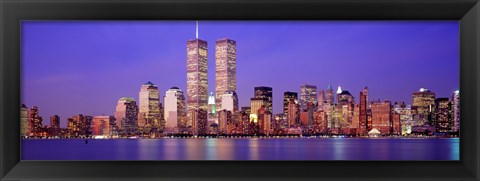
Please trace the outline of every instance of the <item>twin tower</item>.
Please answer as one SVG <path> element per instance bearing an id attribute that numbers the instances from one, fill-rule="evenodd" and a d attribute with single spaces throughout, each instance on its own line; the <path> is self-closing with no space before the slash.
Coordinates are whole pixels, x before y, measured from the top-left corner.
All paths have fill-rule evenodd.
<path id="1" fill-rule="evenodd" d="M 196 31 L 196 38 L 191 40 L 187 41 L 187 99 L 187 112 L 190 120 L 196 122 L 193 114 L 199 111 L 206 112 L 208 104 L 208 56 L 207 41 L 198 38 L 198 24 L 197 22 Z M 227 38 L 223 38 L 216 41 L 215 52 L 215 86 L 216 108 L 218 109 L 222 108 L 221 99 L 223 94 L 228 91 L 236 91 L 236 42 Z"/>

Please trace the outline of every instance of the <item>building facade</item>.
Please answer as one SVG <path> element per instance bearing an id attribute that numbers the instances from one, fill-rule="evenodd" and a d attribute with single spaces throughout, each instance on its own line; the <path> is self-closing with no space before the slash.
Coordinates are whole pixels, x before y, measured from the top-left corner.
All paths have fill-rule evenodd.
<path id="1" fill-rule="evenodd" d="M 29 114 L 28 109 L 25 104 L 22 104 L 20 108 L 20 135 L 23 136 L 28 136 L 29 130 Z"/>
<path id="2" fill-rule="evenodd" d="M 264 105 L 267 110 L 271 112 L 273 112 L 273 89 L 270 87 L 261 86 L 259 87 L 255 87 L 254 90 L 254 98 L 260 98 L 264 99 Z"/>
<path id="3" fill-rule="evenodd" d="M 298 102 L 298 93 L 296 92 L 290 92 L 286 91 L 288 92 L 284 92 L 283 103 L 283 112 L 286 116 L 288 113 L 288 107 L 290 103 L 291 99 L 293 99 L 293 100 Z"/>
<path id="4" fill-rule="evenodd" d="M 216 79 L 215 83 L 216 89 L 215 87 L 216 97 L 216 107 L 219 109 L 226 109 L 222 107 L 222 95 L 228 90 L 232 91 L 236 91 L 236 42 L 227 38 L 223 38 L 216 41 L 216 50 L 215 54 L 216 70 L 215 75 Z"/>
<path id="5" fill-rule="evenodd" d="M 163 129 L 165 125 L 165 122 L 162 115 L 160 102 L 160 98 L 158 88 L 155 84 L 151 82 L 147 82 L 141 86 L 139 94 L 139 100 L 138 123 L 138 127 L 146 127 L 159 130 Z"/>
<path id="6" fill-rule="evenodd" d="M 418 92 L 414 92 L 412 95 L 413 99 L 412 105 L 416 108 L 415 114 L 412 115 L 414 120 L 415 121 L 416 121 L 418 125 L 422 125 L 427 123 L 433 126 L 435 125 L 432 118 L 433 114 L 433 110 L 435 105 L 435 93 L 427 89 L 421 88 Z"/>
<path id="7" fill-rule="evenodd" d="M 185 98 L 183 92 L 177 87 L 171 87 L 168 91 L 167 89 L 164 99 L 164 118 L 166 122 L 166 128 L 183 128 L 187 127 L 187 121 L 185 109 Z"/>
<path id="8" fill-rule="evenodd" d="M 139 109 L 136 102 L 134 98 L 128 97 L 123 97 L 118 100 L 115 113 L 114 115 L 115 119 L 115 124 L 111 124 L 111 126 L 115 126 L 111 130 L 118 129 L 122 130 L 127 134 L 131 134 L 135 133 L 138 129 L 139 124 L 138 123 L 138 113 Z"/>
<path id="9" fill-rule="evenodd" d="M 392 119 L 391 104 L 389 100 L 382 102 L 379 101 L 372 103 L 371 109 L 372 113 L 372 129 L 376 129 L 381 132 L 380 133 L 384 135 L 392 133 L 391 132 L 391 121 Z"/>
<path id="10" fill-rule="evenodd" d="M 195 120 L 199 119 L 194 117 L 193 113 L 203 112 L 207 112 L 208 104 L 208 74 L 207 42 L 203 40 L 197 38 L 187 41 L 187 90 L 186 94 L 187 104 L 187 118 L 189 123 L 186 124 L 190 125 L 197 124 Z"/>
<path id="11" fill-rule="evenodd" d="M 308 109 L 308 105 L 310 102 L 313 106 L 313 110 L 316 110 L 317 108 L 318 103 L 317 96 L 317 87 L 312 85 L 305 84 L 300 86 L 300 90 L 299 107 L 300 111 L 304 111 Z"/>
<path id="12" fill-rule="evenodd" d="M 113 116 L 94 116 L 92 120 L 92 135 L 99 136 L 112 136 L 113 126 L 115 126 L 115 117 Z"/>

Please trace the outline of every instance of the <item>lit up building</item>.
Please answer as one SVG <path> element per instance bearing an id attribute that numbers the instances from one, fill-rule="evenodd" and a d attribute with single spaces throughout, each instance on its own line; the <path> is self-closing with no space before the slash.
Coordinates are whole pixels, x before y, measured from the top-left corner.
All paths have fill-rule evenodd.
<path id="1" fill-rule="evenodd" d="M 397 113 L 393 113 L 392 116 L 392 128 L 391 130 L 392 134 L 397 135 L 401 135 L 402 133 L 401 121 L 400 117 L 401 115 Z"/>
<path id="2" fill-rule="evenodd" d="M 94 116 L 92 120 L 92 135 L 99 136 L 110 136 L 112 135 L 111 131 L 113 126 L 115 122 L 115 117 L 113 116 Z"/>
<path id="3" fill-rule="evenodd" d="M 185 109 L 185 98 L 183 92 L 177 87 L 171 87 L 168 91 L 167 89 L 164 99 L 164 118 L 166 122 L 166 128 L 185 128 L 187 125 L 187 121 Z"/>
<path id="4" fill-rule="evenodd" d="M 333 89 L 331 85 L 330 84 L 327 88 L 325 96 L 326 99 L 325 100 L 327 104 L 334 104 L 334 94 Z"/>
<path id="5" fill-rule="evenodd" d="M 239 115 L 239 118 L 241 130 L 240 132 L 244 134 L 249 134 L 250 116 L 251 112 L 251 108 L 249 107 L 243 107 L 242 106 L 241 111 Z"/>
<path id="6" fill-rule="evenodd" d="M 222 96 L 221 102 L 222 100 L 222 109 L 230 111 L 233 113 L 238 111 L 238 97 L 235 91 L 229 90 L 227 90 Z"/>
<path id="7" fill-rule="evenodd" d="M 159 97 L 159 93 L 157 85 L 156 85 L 151 82 L 147 82 L 141 86 L 141 89 L 139 93 L 139 100 L 138 123 L 138 127 L 146 127 L 158 129 L 163 129 L 165 125 L 163 117 L 161 111 Z"/>
<path id="8" fill-rule="evenodd" d="M 327 127 L 328 122 L 326 118 L 326 115 L 324 111 L 323 110 L 319 110 L 313 113 L 314 124 L 315 132 L 318 133 L 324 134 L 327 133 L 328 125 Z"/>
<path id="9" fill-rule="evenodd" d="M 198 38 L 198 23 L 197 25 L 196 38 L 191 40 L 187 41 L 187 93 L 187 116 L 189 121 L 188 125 L 193 125 L 197 124 L 196 120 L 200 121 L 204 118 L 194 117 L 193 113 L 200 113 L 195 115 L 204 116 L 200 114 L 207 111 L 208 105 L 208 76 L 207 72 L 208 68 L 207 49 L 207 42 Z"/>
<path id="10" fill-rule="evenodd" d="M 414 123 L 412 117 L 412 110 L 410 105 L 405 105 L 404 101 L 400 104 L 396 102 L 395 103 L 393 107 L 394 113 L 399 114 L 400 116 L 401 132 L 402 136 L 404 134 L 410 134 L 412 130 L 412 126 L 414 126 Z"/>
<path id="11" fill-rule="evenodd" d="M 391 130 L 391 121 L 392 119 L 391 104 L 389 100 L 382 102 L 379 101 L 372 103 L 371 109 L 372 113 L 372 129 L 377 129 L 382 134 L 390 134 Z"/>
<path id="12" fill-rule="evenodd" d="M 192 125 L 191 123 L 192 131 L 191 129 L 193 135 L 203 135 L 207 134 L 208 130 L 207 119 L 207 111 L 203 109 L 198 109 L 200 110 L 190 110 L 189 113 L 191 115 L 192 121 Z"/>
<path id="13" fill-rule="evenodd" d="M 70 136 L 79 137 L 83 137 L 90 136 L 92 132 L 92 123 L 93 117 L 91 116 L 87 116 L 80 114 L 78 115 L 77 115 L 67 119 L 67 128 L 70 134 Z"/>
<path id="14" fill-rule="evenodd" d="M 216 113 L 215 97 L 211 91 L 210 94 L 208 98 L 208 111 L 207 111 L 209 115 L 215 115 Z"/>
<path id="15" fill-rule="evenodd" d="M 300 115 L 298 101 L 294 99 L 290 99 L 290 100 L 287 111 L 287 127 L 291 128 L 292 127 L 297 127 L 299 122 L 299 113 Z"/>
<path id="16" fill-rule="evenodd" d="M 317 109 L 319 110 L 323 110 L 323 107 L 326 102 L 325 94 L 324 90 L 319 90 L 318 93 L 318 104 Z"/>
<path id="17" fill-rule="evenodd" d="M 257 111 L 258 113 L 258 124 L 260 128 L 260 133 L 268 135 L 269 133 L 270 135 L 271 127 L 271 123 L 272 115 L 270 111 L 267 110 L 265 106 L 263 106 Z"/>
<path id="18" fill-rule="evenodd" d="M 307 106 L 307 110 L 303 111 L 300 112 L 300 120 L 302 127 L 306 127 L 311 128 L 309 127 L 313 126 L 314 119 L 313 116 L 314 110 L 313 112 L 314 107 L 312 103 L 309 103 Z"/>
<path id="19" fill-rule="evenodd" d="M 29 118 L 28 109 L 25 104 L 22 104 L 20 108 L 20 135 L 23 136 L 28 136 L 29 130 Z"/>
<path id="20" fill-rule="evenodd" d="M 232 120 L 233 120 L 232 116 L 232 112 L 228 110 L 224 109 L 220 111 L 219 110 L 218 115 L 219 122 L 218 127 L 219 133 L 224 134 L 229 134 L 228 127 L 229 125 L 233 124 Z"/>
<path id="21" fill-rule="evenodd" d="M 137 131 L 138 127 L 138 111 L 139 111 L 138 107 L 134 98 L 128 97 L 123 97 L 118 100 L 115 113 L 114 115 L 115 117 L 115 124 L 111 124 L 112 128 L 112 131 L 117 128 L 122 130 L 127 134 L 132 134 Z"/>
<path id="22" fill-rule="evenodd" d="M 317 96 L 317 88 L 316 86 L 304 84 L 300 86 L 300 94 L 299 107 L 300 111 L 304 111 L 307 110 L 308 106 L 308 103 L 311 103 L 313 106 L 313 110 L 314 110 L 318 109 L 316 107 L 318 103 Z"/>
<path id="23" fill-rule="evenodd" d="M 264 98 L 251 98 L 250 105 L 251 110 L 251 114 L 259 115 L 258 114 L 258 109 L 259 109 L 263 106 L 265 106 L 266 102 Z"/>
<path id="24" fill-rule="evenodd" d="M 35 106 L 31 108 L 30 109 L 28 113 L 29 116 L 28 117 L 29 126 L 28 133 L 29 136 L 40 136 L 40 135 L 42 131 L 42 117 L 39 116 L 39 111 L 38 107 Z"/>
<path id="25" fill-rule="evenodd" d="M 361 92 L 363 93 L 361 94 L 367 97 L 365 99 L 367 103 L 367 108 L 370 108 L 370 104 L 368 94 L 369 90 L 368 92 L 368 88 L 366 85 L 364 89 L 363 88 Z"/>
<path id="26" fill-rule="evenodd" d="M 270 87 L 260 86 L 262 87 L 255 87 L 254 90 L 254 98 L 263 98 L 264 100 L 264 105 L 267 110 L 271 112 L 273 112 L 273 95 L 272 88 Z M 253 111 L 253 106 L 252 109 Z"/>
<path id="27" fill-rule="evenodd" d="M 363 132 L 361 131 L 360 130 L 359 122 L 360 118 L 360 115 L 359 117 L 360 113 L 360 108 L 359 104 L 355 104 L 354 107 L 352 122 L 350 126 L 352 129 L 356 129 L 357 131 L 355 132 L 359 134 Z M 366 124 L 366 121 L 365 122 Z"/>
<path id="28" fill-rule="evenodd" d="M 427 89 L 421 88 L 418 92 L 414 92 L 413 95 L 413 102 L 412 106 L 416 106 L 416 111 L 414 115 L 412 115 L 414 120 L 416 121 L 418 125 L 422 125 L 426 123 L 428 123 L 433 126 L 435 125 L 432 118 L 433 111 L 435 103 L 435 93 Z"/>
<path id="29" fill-rule="evenodd" d="M 453 117 L 453 121 L 452 132 L 459 132 L 460 122 L 460 99 L 459 90 L 455 90 L 451 97 L 452 105 Z"/>
<path id="30" fill-rule="evenodd" d="M 293 100 L 298 102 L 298 94 L 295 92 L 284 92 L 283 108 L 283 112 L 286 116 L 288 113 L 288 106 L 291 100 L 292 98 Z"/>
<path id="31" fill-rule="evenodd" d="M 340 93 L 337 93 L 337 102 L 338 102 L 337 106 L 341 107 L 341 127 L 344 128 L 350 127 L 350 126 L 352 122 L 354 109 L 354 97 L 348 92 L 350 91 L 343 90 L 342 89 Z"/>
<path id="32" fill-rule="evenodd" d="M 216 88 L 215 87 L 216 97 L 216 108 L 221 109 L 226 109 L 222 105 L 222 95 L 228 90 L 232 91 L 236 91 L 236 41 L 224 38 L 216 41 L 216 50 L 215 54 L 216 70 L 215 74 L 216 80 L 215 84 Z"/>
<path id="33" fill-rule="evenodd" d="M 366 87 L 360 93 L 359 115 L 359 124 L 358 122 L 359 128 L 359 134 L 366 135 L 371 128 L 368 128 L 368 117 L 367 113 L 368 107 L 368 90 Z"/>
<path id="34" fill-rule="evenodd" d="M 438 98 L 436 99 L 435 100 L 435 114 L 434 118 L 436 125 L 436 132 L 447 133 L 451 131 L 452 130 L 453 122 L 453 117 L 452 104 L 448 98 Z"/>
<path id="35" fill-rule="evenodd" d="M 50 126 L 49 130 L 52 130 L 48 132 L 50 136 L 54 136 L 58 135 L 58 134 L 60 130 L 60 117 L 58 115 L 54 115 L 50 117 Z"/>

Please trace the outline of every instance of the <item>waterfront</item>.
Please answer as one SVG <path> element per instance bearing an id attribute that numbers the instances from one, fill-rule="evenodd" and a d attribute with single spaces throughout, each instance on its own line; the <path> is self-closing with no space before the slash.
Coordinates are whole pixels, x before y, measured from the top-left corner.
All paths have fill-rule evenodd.
<path id="1" fill-rule="evenodd" d="M 86 145 L 84 139 L 22 139 L 22 160 L 459 160 L 459 138 L 453 138 L 324 138 L 195 138 L 166 138 L 162 139 L 89 139 Z"/>

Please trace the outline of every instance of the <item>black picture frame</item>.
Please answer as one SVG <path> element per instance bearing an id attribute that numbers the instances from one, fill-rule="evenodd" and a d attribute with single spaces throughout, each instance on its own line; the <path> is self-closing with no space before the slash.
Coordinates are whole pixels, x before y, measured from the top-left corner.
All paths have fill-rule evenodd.
<path id="1" fill-rule="evenodd" d="M 479 103 L 480 37 L 480 5 L 478 0 L 0 0 L 0 47 L 0 179 L 5 180 L 159 180 L 336 180 L 454 180 L 471 181 L 480 179 Z M 20 20 L 186 20 L 194 20 L 460 20 L 460 72 L 461 108 L 460 161 L 24 161 L 20 160 L 19 120 L 21 67 L 20 56 Z"/>

